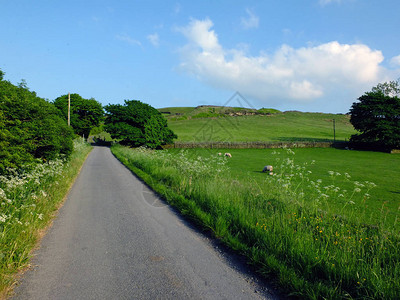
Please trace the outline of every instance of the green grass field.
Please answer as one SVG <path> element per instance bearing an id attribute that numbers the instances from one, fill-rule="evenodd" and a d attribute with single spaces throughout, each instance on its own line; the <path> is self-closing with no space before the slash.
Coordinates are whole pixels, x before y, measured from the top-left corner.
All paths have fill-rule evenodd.
<path id="1" fill-rule="evenodd" d="M 394 154 L 366 151 L 353 151 L 330 148 L 301 148 L 293 150 L 295 154 L 290 156 L 296 165 L 306 166 L 307 170 L 313 172 L 307 175 L 312 181 L 322 180 L 322 186 L 335 185 L 351 193 L 355 187 L 354 182 L 363 183 L 367 181 L 377 185 L 369 191 L 370 197 L 365 204 L 365 222 L 372 223 L 382 216 L 382 210 L 387 218 L 387 225 L 390 226 L 394 224 L 396 218 L 400 218 L 400 154 Z M 276 174 L 286 171 L 279 168 L 282 160 L 288 157 L 282 149 L 187 149 L 188 153 L 193 157 L 197 156 L 206 157 L 227 152 L 232 153 L 232 158 L 227 160 L 230 170 L 239 180 L 252 178 L 261 184 L 269 177 L 260 171 L 266 165 L 272 165 Z M 328 203 L 339 212 L 345 203 L 343 199 Z M 180 149 L 170 149 L 170 153 L 178 153 Z M 329 175 L 329 171 L 341 174 L 337 176 Z M 400 230 L 400 223 L 395 226 Z M 347 178 L 346 173 L 352 177 Z M 315 163 L 311 164 L 314 159 Z"/>
<path id="2" fill-rule="evenodd" d="M 274 281 L 287 293 L 303 299 L 398 299 L 400 295 L 400 246 L 399 227 L 397 223 L 399 200 L 400 156 L 382 153 L 351 151 L 332 149 L 296 149 L 294 154 L 291 149 L 228 149 L 232 155 L 230 159 L 218 156 L 216 152 L 224 150 L 191 149 L 183 151 L 172 149 L 165 151 L 134 150 L 122 147 L 113 147 L 112 151 L 117 157 L 170 203 L 232 248 L 247 256 L 260 272 Z M 260 172 L 265 164 L 275 165 L 273 176 Z"/>
<path id="3" fill-rule="evenodd" d="M 333 119 L 335 119 L 336 135 L 336 141 L 343 141 L 348 140 L 355 131 L 349 121 L 349 115 L 342 115 L 318 113 L 286 112 L 267 115 L 236 116 L 218 117 L 212 117 L 184 119 L 177 119 L 173 117 L 167 117 L 168 121 L 168 125 L 178 136 L 177 141 L 184 142 L 194 141 L 196 142 L 219 141 L 241 142 L 258 141 L 269 141 L 273 142 L 292 141 L 333 141 L 334 137 L 333 128 Z"/>

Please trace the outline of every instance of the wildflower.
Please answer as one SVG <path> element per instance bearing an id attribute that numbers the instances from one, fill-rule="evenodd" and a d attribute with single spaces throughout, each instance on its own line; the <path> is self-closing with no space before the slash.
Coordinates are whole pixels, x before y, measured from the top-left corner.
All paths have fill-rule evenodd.
<path id="1" fill-rule="evenodd" d="M 6 221 L 7 217 L 7 216 L 3 214 L 1 215 L 0 216 L 0 222 L 4 223 Z"/>
<path id="2" fill-rule="evenodd" d="M 38 217 L 41 221 L 43 218 L 43 214 L 39 214 Z"/>
<path id="3" fill-rule="evenodd" d="M 334 171 L 328 171 L 329 175 L 333 176 L 335 173 Z"/>
<path id="4" fill-rule="evenodd" d="M 354 189 L 354 192 L 358 193 L 361 192 L 361 189 L 357 187 L 357 188 Z"/>

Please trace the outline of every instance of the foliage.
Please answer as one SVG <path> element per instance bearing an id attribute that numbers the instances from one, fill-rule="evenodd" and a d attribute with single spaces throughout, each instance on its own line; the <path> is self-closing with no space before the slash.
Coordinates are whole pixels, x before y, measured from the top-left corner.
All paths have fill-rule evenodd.
<path id="1" fill-rule="evenodd" d="M 398 81 L 391 81 L 383 83 L 379 83 L 377 86 L 372 88 L 372 92 L 376 93 L 377 92 L 381 92 L 386 96 L 393 97 L 397 96 L 398 98 L 400 95 L 400 79 L 396 80 Z"/>
<path id="2" fill-rule="evenodd" d="M 268 108 L 263 108 L 259 109 L 256 111 L 262 114 L 273 114 L 280 113 L 280 111 L 276 109 Z"/>
<path id="3" fill-rule="evenodd" d="M 384 224 L 385 215 L 365 223 L 366 218 L 360 217 L 365 214 L 365 204 L 369 199 L 370 190 L 376 186 L 373 182 L 351 182 L 351 175 L 334 171 L 329 171 L 330 181 L 312 180 L 308 168 L 314 161 L 300 165 L 294 164 L 295 153 L 289 149 L 279 151 L 272 154 L 276 159 L 274 165 L 279 172 L 272 176 L 263 174 L 263 181 L 254 180 L 250 173 L 237 177 L 227 167 L 226 158 L 214 155 L 207 157 L 196 155 L 196 151 L 170 152 L 139 149 L 134 150 L 121 147 L 113 147 L 112 151 L 120 160 L 141 177 L 169 202 L 204 227 L 212 230 L 215 236 L 234 249 L 246 255 L 259 271 L 274 280 L 290 295 L 308 299 L 366 299 L 398 299 L 400 295 L 400 260 L 399 235 L 395 228 Z M 354 188 L 346 191 L 335 182 L 340 176 L 349 181 Z M 337 201 L 344 202 L 343 206 L 338 210 L 330 204 Z M 274 157 L 267 157 L 270 161 Z"/>
<path id="4" fill-rule="evenodd" d="M 18 87 L 5 80 L 0 80 L 0 173 L 4 173 L 7 167 L 18 168 L 24 163 L 31 162 L 36 158 L 45 159 L 53 159 L 59 154 L 69 155 L 72 150 L 72 146 L 73 132 L 68 128 L 66 123 L 59 117 L 57 109 L 52 104 L 41 98 L 37 97 L 36 93 L 29 91 L 25 84 L 22 84 Z"/>
<path id="5" fill-rule="evenodd" d="M 352 107 L 350 111 L 351 116 L 350 121 L 356 130 L 362 133 L 351 136 L 351 141 L 367 143 L 386 148 L 396 148 L 400 147 L 400 101 L 399 94 L 400 90 L 398 81 L 381 84 L 373 88 L 371 92 L 368 92 L 358 98 L 359 102 L 353 103 Z"/>
<path id="6" fill-rule="evenodd" d="M 91 148 L 87 143 L 82 143 L 80 138 L 73 141 L 73 151 L 68 160 L 58 158 L 39 164 L 35 164 L 33 168 L 21 168 L 26 171 L 10 169 L 8 175 L 0 176 L 0 202 L 1 206 L 0 217 L 0 298 L 7 292 L 7 288 L 13 285 L 13 276 L 23 267 L 29 263 L 30 253 L 35 246 L 37 240 L 40 236 L 40 232 L 49 224 L 60 204 L 69 190 Z"/>
<path id="7" fill-rule="evenodd" d="M 104 117 L 104 112 L 101 104 L 93 98 L 89 99 L 84 99 L 78 94 L 70 94 L 70 123 L 75 133 L 81 136 L 88 137 L 90 132 L 92 128 L 99 126 L 101 121 L 103 121 Z M 60 111 L 64 119 L 67 120 L 68 116 L 68 95 L 63 95 L 54 100 L 54 104 Z"/>
<path id="8" fill-rule="evenodd" d="M 110 133 L 112 138 L 120 140 L 120 144 L 128 145 L 136 147 L 144 145 L 154 149 L 166 144 L 172 143 L 173 139 L 177 137 L 169 127 L 168 129 L 167 122 L 158 110 L 149 105 L 136 100 L 125 100 L 125 105 L 115 104 L 110 104 L 105 107 L 106 111 L 105 130 Z"/>

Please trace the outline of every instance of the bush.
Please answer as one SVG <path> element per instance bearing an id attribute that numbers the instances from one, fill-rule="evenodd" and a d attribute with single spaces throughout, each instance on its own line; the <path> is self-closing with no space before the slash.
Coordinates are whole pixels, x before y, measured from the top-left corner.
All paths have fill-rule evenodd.
<path id="1" fill-rule="evenodd" d="M 7 168 L 19 168 L 22 164 L 35 161 L 35 159 L 49 160 L 54 158 L 61 154 L 69 155 L 73 149 L 73 145 L 72 141 L 74 136 L 72 131 L 60 117 L 56 108 L 52 104 L 37 96 L 35 92 L 29 91 L 23 83 L 18 87 L 5 80 L 0 80 L 0 173 L 4 173 Z"/>

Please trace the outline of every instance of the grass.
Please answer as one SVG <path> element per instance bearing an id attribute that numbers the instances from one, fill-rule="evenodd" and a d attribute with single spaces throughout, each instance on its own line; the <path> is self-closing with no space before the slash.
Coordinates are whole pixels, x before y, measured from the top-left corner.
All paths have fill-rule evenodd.
<path id="1" fill-rule="evenodd" d="M 309 179 L 314 181 L 321 180 L 321 185 L 325 186 L 334 185 L 340 186 L 342 190 L 353 191 L 355 187 L 354 182 L 362 183 L 366 181 L 376 183 L 376 187 L 369 191 L 370 196 L 365 205 L 365 221 L 370 223 L 384 214 L 388 224 L 392 224 L 399 214 L 400 200 L 400 155 L 367 151 L 352 151 L 329 148 L 300 148 L 295 150 L 294 161 L 297 165 L 307 165 L 307 170 L 313 172 L 308 175 Z M 279 167 L 281 163 L 277 160 L 282 159 L 276 150 L 272 149 L 189 149 L 188 153 L 205 157 L 221 152 L 228 152 L 232 154 L 232 158 L 226 162 L 232 174 L 241 180 L 252 178 L 260 184 L 265 180 L 265 174 L 260 172 L 264 165 L 274 165 L 276 174 L 280 172 Z M 340 211 L 344 204 L 344 200 L 330 203 L 336 210 Z M 170 149 L 170 153 L 178 153 L 180 149 Z M 335 171 L 334 176 L 330 175 L 329 171 Z M 315 164 L 310 164 L 311 160 L 315 160 Z M 346 173 L 352 177 L 347 178 Z M 338 177 L 335 173 L 341 173 Z"/>
<path id="2" fill-rule="evenodd" d="M 168 125 L 178 136 L 177 141 L 186 142 L 194 141 L 198 142 L 215 141 L 247 142 L 250 141 L 269 141 L 273 142 L 292 141 L 333 141 L 333 119 L 335 119 L 336 125 L 336 141 L 347 141 L 355 131 L 349 121 L 349 115 L 341 115 L 318 113 L 287 112 L 283 113 L 276 113 L 271 115 L 229 116 L 222 118 L 196 118 L 177 120 L 168 117 Z"/>
<path id="3" fill-rule="evenodd" d="M 396 220 L 388 222 L 386 210 L 378 210 L 376 218 L 369 218 L 369 212 L 377 209 L 364 206 L 375 201 L 372 192 L 381 188 L 370 181 L 366 183 L 363 174 L 370 174 L 370 165 L 364 163 L 364 172 L 360 170 L 350 174 L 350 178 L 341 170 L 332 170 L 333 165 L 349 167 L 377 159 L 377 164 L 389 158 L 377 154 L 335 150 L 331 149 L 298 149 L 295 154 L 289 149 L 277 151 L 271 150 L 229 150 L 233 156 L 230 161 L 205 150 L 175 151 L 151 151 L 143 149 L 134 150 L 118 146 L 112 148 L 113 153 L 126 165 L 140 176 L 172 205 L 178 207 L 181 211 L 203 227 L 210 230 L 227 245 L 248 257 L 261 273 L 275 281 L 290 296 L 307 299 L 398 299 L 400 295 L 400 240 Z M 273 161 L 277 174 L 270 176 L 259 172 L 263 166 Z M 393 186 L 398 186 L 398 176 L 390 179 Z M 399 169 L 391 165 L 395 172 L 390 175 L 398 175 Z M 319 166 L 318 157 L 327 159 Z M 394 157 L 391 163 L 398 165 L 398 158 Z M 376 170 L 375 181 L 382 175 Z M 380 191 L 387 190 L 387 186 Z"/>
<path id="4" fill-rule="evenodd" d="M 14 283 L 14 275 L 29 264 L 30 254 L 44 230 L 50 223 L 77 175 L 91 148 L 88 144 L 82 142 L 78 138 L 74 143 L 74 151 L 67 161 L 59 159 L 31 167 L 29 172 L 19 173 L 9 169 L 9 176 L 0 176 L 0 201 L 1 205 L 0 212 L 0 298 L 5 297 Z"/>

